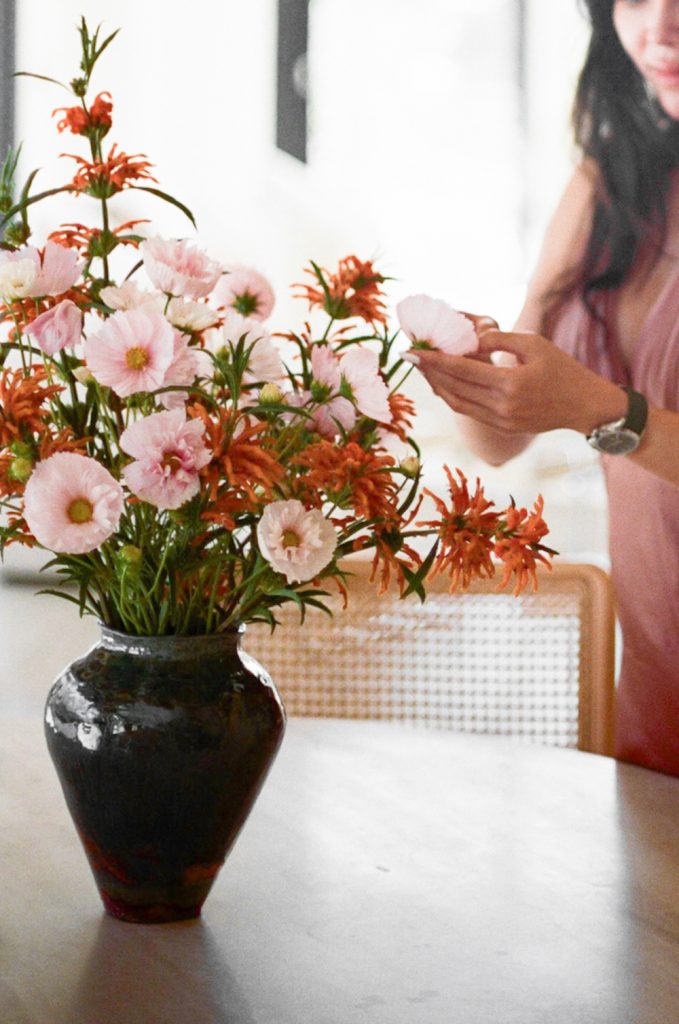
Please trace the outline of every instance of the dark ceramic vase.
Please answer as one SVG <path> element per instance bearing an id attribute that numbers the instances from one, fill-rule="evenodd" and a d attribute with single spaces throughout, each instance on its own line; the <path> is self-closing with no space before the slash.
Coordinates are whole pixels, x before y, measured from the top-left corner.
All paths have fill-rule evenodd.
<path id="1" fill-rule="evenodd" d="M 283 707 L 271 679 L 257 662 L 239 649 L 243 627 L 228 633 L 197 637 L 132 637 L 103 627 L 101 640 L 83 657 L 66 668 L 51 688 L 46 704 L 45 723 L 47 742 L 67 803 L 87 855 L 106 910 L 122 920 L 145 923 L 174 921 L 198 916 L 205 899 L 256 798 L 281 741 L 285 724 Z"/>

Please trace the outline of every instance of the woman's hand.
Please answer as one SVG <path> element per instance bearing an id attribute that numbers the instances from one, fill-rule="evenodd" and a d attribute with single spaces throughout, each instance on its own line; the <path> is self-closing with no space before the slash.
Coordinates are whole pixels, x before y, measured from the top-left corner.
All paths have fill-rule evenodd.
<path id="1" fill-rule="evenodd" d="M 625 416 L 628 398 L 618 386 L 594 373 L 556 347 L 551 341 L 535 333 L 501 332 L 490 318 L 471 316 L 480 342 L 478 351 L 470 356 L 450 356 L 434 350 L 416 350 L 414 360 L 434 391 L 456 412 L 508 434 L 534 434 L 558 428 L 570 428 L 588 435 L 596 426 Z M 490 360 L 492 352 L 514 353 L 518 361 L 516 366 L 493 365 Z"/>

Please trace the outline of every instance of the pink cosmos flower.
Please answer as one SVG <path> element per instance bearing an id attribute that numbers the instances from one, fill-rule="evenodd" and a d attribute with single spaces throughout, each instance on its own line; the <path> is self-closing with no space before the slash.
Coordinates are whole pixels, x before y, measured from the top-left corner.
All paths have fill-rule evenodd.
<path id="1" fill-rule="evenodd" d="M 314 409 L 312 413 L 314 427 L 318 433 L 327 438 L 334 438 L 342 428 L 346 431 L 353 429 L 356 419 L 356 412 L 353 404 L 349 399 L 338 394 L 341 384 L 341 373 L 339 360 L 328 346 L 315 345 L 312 349 L 311 355 L 312 371 L 315 384 L 320 386 L 315 388 L 318 398 L 322 398 L 323 389 L 327 389 L 327 397 L 323 404 Z"/>
<path id="2" fill-rule="evenodd" d="M 164 296 L 143 290 L 132 280 L 124 282 L 120 287 L 109 286 L 101 289 L 100 296 L 105 304 L 110 308 L 117 311 L 135 309 L 143 309 L 147 311 L 155 311 L 162 312 L 165 302 Z"/>
<path id="3" fill-rule="evenodd" d="M 141 243 L 140 249 L 146 271 L 154 286 L 162 292 L 195 300 L 207 296 L 214 288 L 222 272 L 221 265 L 208 257 L 206 253 L 184 240 L 165 240 L 156 236 Z"/>
<path id="4" fill-rule="evenodd" d="M 208 356 L 203 350 L 190 347 L 186 338 L 180 332 L 174 331 L 174 340 L 173 359 L 165 374 L 162 386 L 191 386 L 195 381 L 197 376 L 209 375 L 211 364 Z M 170 409 L 183 407 L 188 397 L 188 393 L 184 391 L 164 392 L 158 396 L 161 403 L 166 409 Z"/>
<path id="5" fill-rule="evenodd" d="M 0 297 L 6 300 L 12 300 L 28 297 L 34 294 L 33 287 L 38 275 L 38 271 L 35 261 L 29 257 L 23 256 L 19 258 L 20 251 L 13 253 L 0 251 Z"/>
<path id="6" fill-rule="evenodd" d="M 111 387 L 113 391 L 121 397 L 127 397 L 135 393 L 153 391 L 163 385 L 166 373 L 174 358 L 174 330 L 160 313 L 137 309 L 116 312 L 105 321 L 99 333 L 86 339 L 84 352 L 86 363 L 96 380 L 102 385 Z"/>
<path id="7" fill-rule="evenodd" d="M 124 467 L 123 476 L 128 487 L 138 498 L 161 509 L 176 509 L 196 495 L 200 487 L 199 470 L 210 462 L 212 455 L 203 442 L 203 424 L 198 420 L 187 420 L 184 409 L 175 409 L 153 414 L 137 421 L 127 428 L 120 437 L 120 448 L 136 460 Z"/>
<path id="8" fill-rule="evenodd" d="M 262 554 L 277 572 L 283 573 L 289 583 L 312 580 L 330 562 L 336 549 L 337 537 L 335 529 L 319 509 L 306 510 L 303 504 L 296 499 L 284 501 L 275 501 L 266 506 L 257 528 L 257 538 Z"/>
<path id="9" fill-rule="evenodd" d="M 80 341 L 83 319 L 80 309 L 70 300 L 64 300 L 55 306 L 39 316 L 24 329 L 24 333 L 34 338 L 41 349 L 47 355 L 52 356 L 63 349 L 73 347 Z"/>
<path id="10" fill-rule="evenodd" d="M 397 305 L 396 310 L 400 326 L 415 347 L 435 348 L 451 355 L 463 355 L 478 350 L 478 341 L 472 322 L 445 302 L 423 294 L 406 297 Z"/>
<path id="11" fill-rule="evenodd" d="M 166 316 L 173 325 L 178 328 L 195 332 L 201 332 L 214 326 L 219 321 L 219 315 L 204 303 L 191 302 L 180 298 L 173 298 L 169 303 Z"/>
<path id="12" fill-rule="evenodd" d="M 278 350 L 271 338 L 271 334 L 258 320 L 244 317 L 232 310 L 225 314 L 223 327 L 208 336 L 206 340 L 211 350 L 218 352 L 223 349 L 228 350 L 229 343 L 235 346 L 243 336 L 247 347 L 252 346 L 249 353 L 247 370 L 245 376 L 247 381 L 276 381 L 285 377 L 285 370 Z"/>
<path id="13" fill-rule="evenodd" d="M 24 517 L 31 531 L 41 545 L 57 553 L 80 554 L 94 550 L 107 540 L 117 528 L 124 504 L 123 491 L 118 481 L 95 459 L 69 452 L 58 452 L 36 465 L 27 483 L 24 495 Z"/>
<path id="14" fill-rule="evenodd" d="M 255 269 L 239 264 L 232 264 L 225 267 L 225 272 L 220 278 L 211 297 L 215 305 L 219 308 L 223 307 L 232 308 L 241 315 L 258 320 L 264 320 L 269 317 L 274 307 L 275 299 L 273 288 L 265 277 Z"/>
<path id="15" fill-rule="evenodd" d="M 388 388 L 379 373 L 379 362 L 377 354 L 370 350 L 356 346 L 351 348 L 341 359 L 340 366 L 344 381 L 348 384 L 355 403 L 361 413 L 379 422 L 391 422 L 392 416 L 388 400 Z"/>
<path id="16" fill-rule="evenodd" d="M 33 292 L 34 296 L 59 295 L 69 290 L 75 283 L 80 275 L 82 263 L 79 259 L 76 251 L 48 240 L 44 248 L 42 259 L 38 256 L 40 267 L 36 281 L 33 286 Z"/>
<path id="17" fill-rule="evenodd" d="M 77 252 L 53 242 L 47 242 L 42 254 L 33 246 L 25 246 L 13 252 L 3 251 L 0 255 L 0 279 L 15 278 L 20 274 L 23 283 L 13 293 L 3 292 L 16 298 L 60 295 L 69 290 L 80 276 L 82 261 L 78 260 Z M 33 264 L 34 270 L 30 270 L 27 260 Z M 15 290 L 18 285 L 15 279 Z"/>

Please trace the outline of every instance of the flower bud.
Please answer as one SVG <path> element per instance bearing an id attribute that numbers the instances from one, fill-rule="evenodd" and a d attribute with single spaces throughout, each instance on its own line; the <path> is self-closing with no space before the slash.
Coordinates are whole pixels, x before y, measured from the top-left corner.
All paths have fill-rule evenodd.
<path id="1" fill-rule="evenodd" d="M 72 370 L 73 375 L 78 382 L 85 385 L 92 383 L 95 379 L 89 368 L 85 365 L 82 365 Z"/>
<path id="2" fill-rule="evenodd" d="M 32 460 L 21 456 L 13 459 L 8 468 L 8 474 L 9 478 L 19 483 L 24 484 L 27 482 L 33 472 L 34 464 Z"/>
<path id="3" fill-rule="evenodd" d="M 136 567 L 140 564 L 142 557 L 142 551 L 137 545 L 124 545 L 120 550 L 119 555 L 122 561 L 132 567 Z"/>
<path id="4" fill-rule="evenodd" d="M 278 385 L 270 381 L 263 386 L 259 393 L 259 401 L 263 404 L 274 404 L 282 402 L 284 398 L 283 392 Z"/>
<path id="5" fill-rule="evenodd" d="M 410 478 L 416 478 L 420 471 L 420 460 L 415 456 L 409 456 L 399 461 L 399 467 L 406 476 Z"/>

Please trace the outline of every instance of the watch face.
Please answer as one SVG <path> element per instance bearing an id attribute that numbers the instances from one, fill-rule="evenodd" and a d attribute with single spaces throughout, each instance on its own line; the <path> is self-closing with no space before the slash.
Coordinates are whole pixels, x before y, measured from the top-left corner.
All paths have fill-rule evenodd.
<path id="1" fill-rule="evenodd" d="M 620 427 L 611 429 L 601 428 L 593 432 L 588 440 L 593 447 L 601 452 L 612 455 L 625 455 L 635 450 L 640 441 L 640 437 L 635 431 Z"/>

